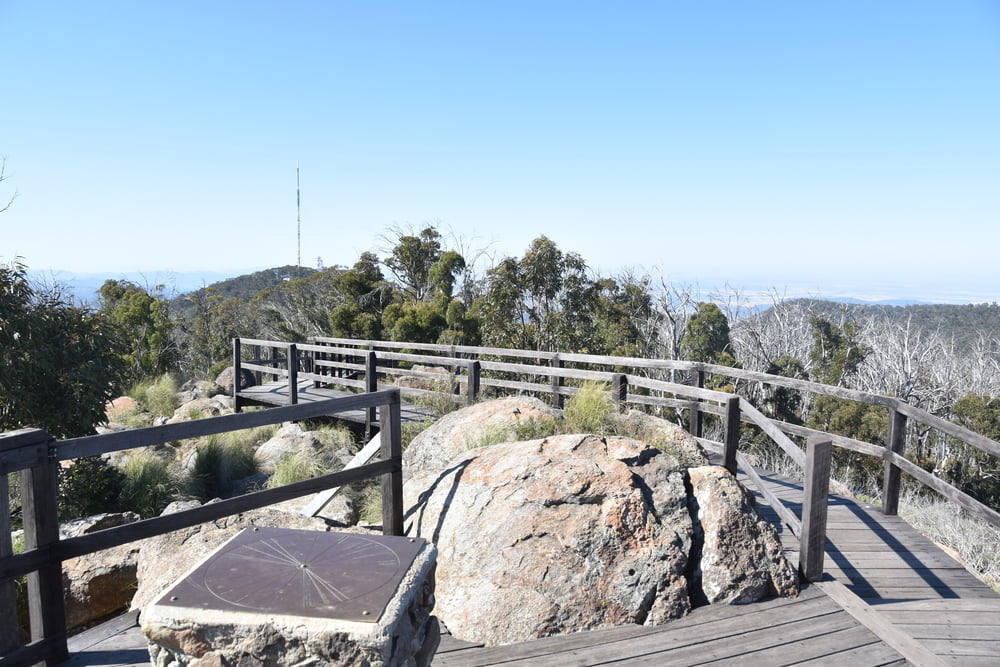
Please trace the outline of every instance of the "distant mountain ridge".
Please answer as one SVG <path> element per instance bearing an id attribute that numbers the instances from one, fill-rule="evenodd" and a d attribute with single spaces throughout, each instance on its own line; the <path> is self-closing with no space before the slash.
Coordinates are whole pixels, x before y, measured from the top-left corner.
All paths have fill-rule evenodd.
<path id="1" fill-rule="evenodd" d="M 305 277 L 316 273 L 316 269 L 292 265 L 287 265 L 254 272 L 226 279 L 173 298 L 170 302 L 171 314 L 185 318 L 193 314 L 195 300 L 201 296 L 208 296 L 229 299 L 233 298 L 248 302 L 261 291 L 294 279 Z"/>

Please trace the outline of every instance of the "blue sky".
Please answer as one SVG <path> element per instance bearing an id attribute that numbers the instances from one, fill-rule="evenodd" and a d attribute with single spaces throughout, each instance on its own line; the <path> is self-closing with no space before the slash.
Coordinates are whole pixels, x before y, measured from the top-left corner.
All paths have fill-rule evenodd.
<path id="1" fill-rule="evenodd" d="M 301 167 L 303 264 L 350 264 L 391 226 L 432 224 L 498 256 L 522 254 L 532 239 L 543 233 L 605 274 L 626 266 L 658 271 L 673 279 L 810 285 L 819 293 L 835 286 L 903 285 L 918 297 L 940 289 L 1000 301 L 1000 3 L 990 0 L 843 2 L 288 2 L 37 2 L 0 0 L 0 45 L 5 70 L 0 88 L 0 156 L 6 156 L 8 180 L 0 185 L 0 206 L 16 189 L 20 195 L 0 220 L 0 258 L 23 257 L 31 269 L 100 272 L 217 270 L 235 272 L 296 262 L 295 164 Z"/>

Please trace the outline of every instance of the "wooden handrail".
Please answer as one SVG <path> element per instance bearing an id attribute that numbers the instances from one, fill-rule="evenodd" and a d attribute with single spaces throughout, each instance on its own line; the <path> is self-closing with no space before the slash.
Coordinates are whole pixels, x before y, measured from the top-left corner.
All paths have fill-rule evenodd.
<path id="1" fill-rule="evenodd" d="M 10 554 L 9 510 L 0 516 L 0 549 L 0 628 L 0 666 L 31 664 L 41 661 L 58 662 L 67 658 L 61 564 L 64 560 L 310 494 L 334 486 L 379 477 L 383 479 L 383 533 L 393 535 L 403 534 L 402 469 L 400 430 L 400 393 L 398 388 L 309 403 L 56 442 L 44 431 L 33 429 L 0 434 L 0 459 L 6 472 L 21 472 L 25 552 L 15 556 Z M 382 420 L 382 461 L 272 489 L 269 489 L 60 541 L 57 504 L 58 484 L 57 461 L 243 429 L 350 411 L 359 408 L 378 407 Z M 4 595 L 13 579 L 27 574 L 31 644 L 16 648 L 16 617 Z M 3 497 L 6 502 L 6 477 L 4 473 Z"/>
<path id="2" fill-rule="evenodd" d="M 788 438 L 788 434 L 808 438 L 817 436 L 829 439 L 834 446 L 881 458 L 885 463 L 885 483 L 883 489 L 883 512 L 896 513 L 900 488 L 899 473 L 918 468 L 901 457 L 904 419 L 927 426 L 993 456 L 1000 457 L 1000 444 L 972 431 L 894 398 L 792 378 L 699 362 L 571 353 L 559 353 L 502 348 L 318 337 L 309 344 L 357 355 L 373 351 L 382 358 L 414 363 L 458 364 L 464 358 L 478 358 L 482 373 L 478 382 L 482 387 L 550 395 L 556 405 L 577 390 L 564 384 L 566 379 L 593 380 L 611 383 L 623 367 L 630 371 L 618 385 L 674 396 L 648 396 L 631 393 L 626 395 L 626 402 L 648 405 L 658 405 L 688 410 L 693 435 L 700 438 L 704 413 L 726 415 L 724 407 L 730 395 L 702 388 L 707 374 L 725 377 L 737 382 L 750 382 L 792 389 L 886 408 L 894 428 L 887 435 L 888 449 L 882 446 L 770 419 L 745 399 L 740 399 L 740 420 L 757 426 L 801 467 L 805 465 L 806 453 Z M 944 481 L 921 471 L 911 476 L 934 490 L 999 527 L 993 511 Z M 667 382 L 638 374 L 677 371 L 690 374 L 694 386 Z M 549 378 L 545 383 L 490 377 L 498 373 Z M 587 368 L 574 368 L 567 364 L 583 365 Z"/>

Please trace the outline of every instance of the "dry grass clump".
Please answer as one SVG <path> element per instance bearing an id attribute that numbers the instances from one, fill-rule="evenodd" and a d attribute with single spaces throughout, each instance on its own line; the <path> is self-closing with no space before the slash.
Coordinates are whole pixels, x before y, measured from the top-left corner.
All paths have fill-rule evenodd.
<path id="1" fill-rule="evenodd" d="M 933 495 L 913 491 L 904 494 L 900 501 L 899 513 L 901 517 L 931 539 L 957 553 L 966 566 L 978 573 L 993 589 L 1000 593 L 1000 530 L 982 521 L 974 519 L 958 506 L 953 503 Z"/>

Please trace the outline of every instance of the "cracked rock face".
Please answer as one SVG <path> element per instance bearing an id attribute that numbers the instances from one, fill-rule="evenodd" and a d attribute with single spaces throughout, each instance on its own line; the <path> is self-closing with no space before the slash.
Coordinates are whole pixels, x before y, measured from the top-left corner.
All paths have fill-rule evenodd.
<path id="1" fill-rule="evenodd" d="M 409 476 L 404 492 L 411 533 L 435 542 L 439 551 L 436 613 L 456 637 L 495 645 L 592 628 L 633 623 L 656 624 L 685 615 L 690 607 L 686 576 L 694 533 L 685 486 L 685 470 L 675 458 L 629 438 L 565 435 L 539 440 L 497 445 L 456 455 L 443 470 L 425 470 Z"/>

